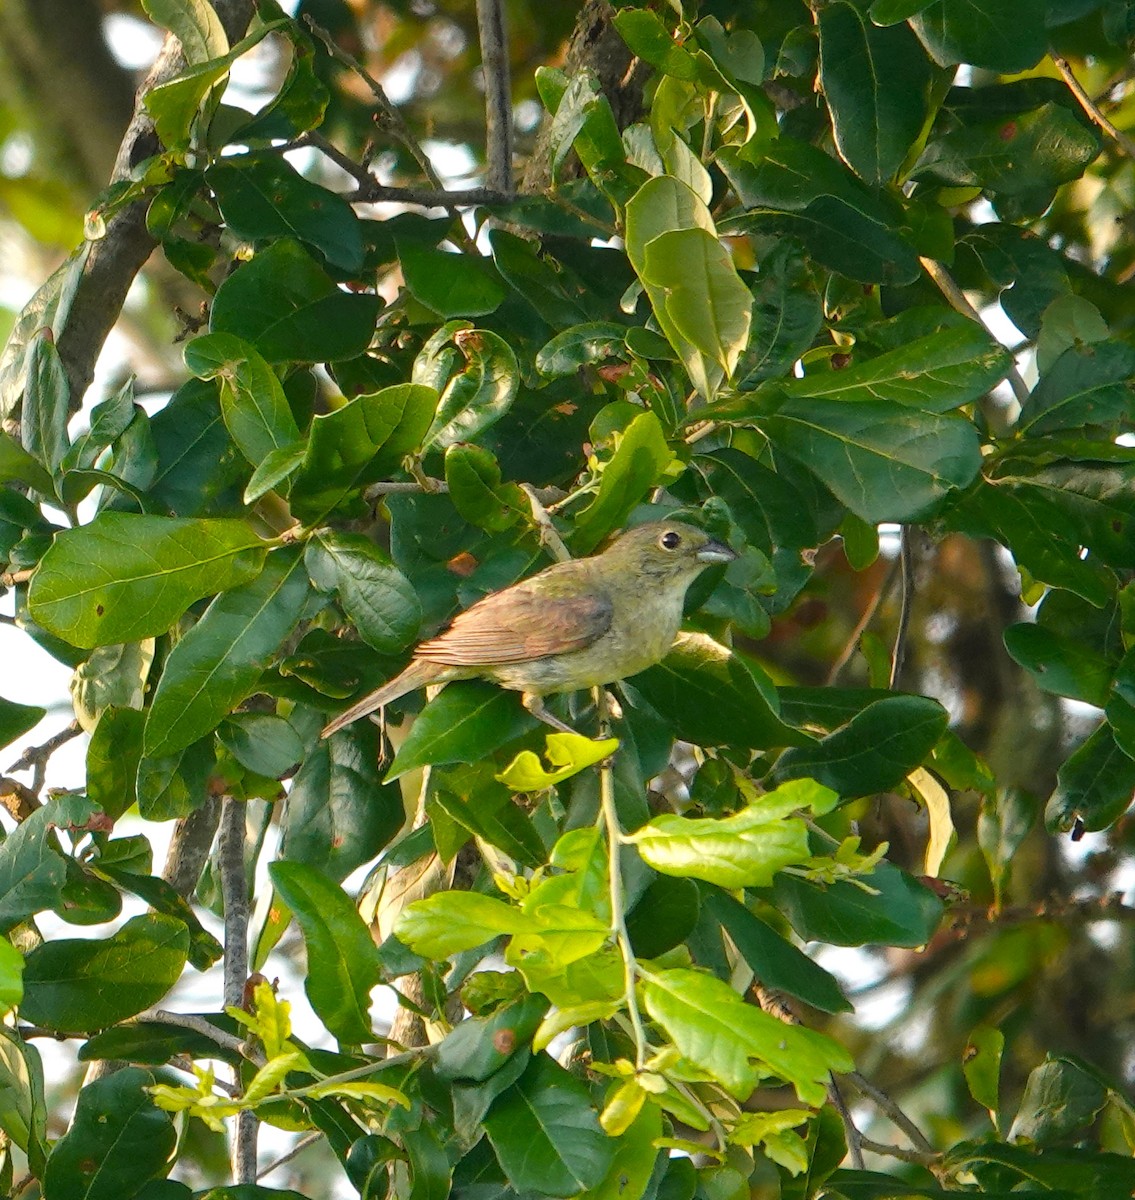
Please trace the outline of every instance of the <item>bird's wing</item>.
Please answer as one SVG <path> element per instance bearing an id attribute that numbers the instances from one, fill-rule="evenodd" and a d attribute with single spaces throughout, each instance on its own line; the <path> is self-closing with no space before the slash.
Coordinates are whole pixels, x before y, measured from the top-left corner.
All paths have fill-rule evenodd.
<path id="1" fill-rule="evenodd" d="M 531 591 L 521 584 L 485 598 L 456 617 L 449 628 L 438 636 L 419 645 L 415 652 L 415 658 L 452 666 L 488 666 L 522 662 L 586 648 L 610 628 L 613 608 L 611 600 L 605 595 L 557 596 Z"/>

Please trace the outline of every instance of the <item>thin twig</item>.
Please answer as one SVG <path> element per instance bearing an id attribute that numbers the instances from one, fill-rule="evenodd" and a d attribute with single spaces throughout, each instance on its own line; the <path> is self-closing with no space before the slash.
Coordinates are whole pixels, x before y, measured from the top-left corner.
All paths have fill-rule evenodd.
<path id="1" fill-rule="evenodd" d="M 895 688 L 905 663 L 910 622 L 913 604 L 914 578 L 912 535 L 909 527 L 904 525 L 900 539 L 900 551 L 901 597 L 899 621 L 892 653 L 890 677 L 888 687 Z"/>
<path id="2" fill-rule="evenodd" d="M 1129 158 L 1135 159 L 1135 141 L 1127 134 L 1117 128 L 1103 113 L 1076 78 L 1067 59 L 1060 56 L 1053 56 L 1053 60 L 1060 73 L 1087 116 L 1112 139 Z"/>
<path id="3" fill-rule="evenodd" d="M 511 194 L 514 189 L 512 166 L 512 112 L 508 49 L 502 0 L 476 0 L 477 17 L 485 92 L 487 181 L 489 186 Z"/>
<path id="4" fill-rule="evenodd" d="M 877 1142 L 860 1135 L 860 1143 L 863 1149 L 876 1154 L 895 1158 L 905 1162 L 930 1167 L 937 1162 L 940 1157 L 935 1151 L 925 1152 L 908 1150 L 902 1147 Z"/>
<path id="5" fill-rule="evenodd" d="M 355 73 L 366 85 L 377 102 L 381 112 L 380 126 L 403 144 L 415 160 L 425 177 L 436 190 L 444 190 L 441 180 L 425 152 L 410 131 L 398 109 L 390 100 L 381 84 L 370 75 L 358 60 L 338 46 L 329 33 L 314 21 L 309 14 L 302 19 L 314 36 L 322 42 L 331 58 Z"/>
<path id="6" fill-rule="evenodd" d="M 848 1150 L 853 1166 L 860 1171 L 865 1167 L 863 1155 L 864 1136 L 855 1125 L 848 1107 L 833 1075 L 827 1084 L 827 1093 L 829 1101 L 839 1115 L 844 1128 Z"/>
<path id="7" fill-rule="evenodd" d="M 844 1076 L 865 1096 L 869 1099 L 907 1136 L 918 1151 L 925 1156 L 936 1157 L 936 1152 L 933 1146 L 917 1126 L 888 1095 L 858 1072 L 853 1070 Z M 864 1142 L 865 1148 L 871 1148 Z"/>
<path id="8" fill-rule="evenodd" d="M 641 1070 L 646 1062 L 647 1040 L 638 1004 L 636 991 L 638 968 L 626 925 L 625 898 L 623 893 L 620 858 L 622 834 L 614 798 L 613 765 L 609 759 L 599 767 L 600 801 L 600 816 L 603 823 L 607 842 L 609 882 L 608 888 L 611 911 L 611 933 L 623 962 L 624 974 L 624 997 L 634 1045 L 636 1069 Z M 609 728 L 608 700 L 605 688 L 600 686 L 592 690 L 599 717 L 601 736 L 605 736 Z"/>
<path id="9" fill-rule="evenodd" d="M 537 528 L 542 543 L 558 562 L 568 561 L 572 556 L 561 538 L 544 506 L 540 491 L 527 484 L 520 484 L 522 489 L 528 497 L 534 522 Z"/>
<path id="10" fill-rule="evenodd" d="M 242 1007 L 248 974 L 249 956 L 248 948 L 250 904 L 245 862 L 246 812 L 244 803 L 226 795 L 222 803 L 217 850 L 217 859 L 224 904 L 224 997 L 226 1006 Z M 235 1184 L 255 1183 L 258 1121 L 253 1111 L 243 1110 L 237 1114 L 232 1150 L 232 1173 Z M 239 1072 L 234 1072 L 234 1083 L 240 1084 Z"/>
<path id="11" fill-rule="evenodd" d="M 933 259 L 923 256 L 920 260 L 921 265 L 954 309 L 983 327 L 985 327 L 980 315 L 943 265 Z M 1007 374 L 1007 378 L 1019 404 L 1024 405 L 1030 397 L 1028 386 L 1013 363 Z"/>
<path id="12" fill-rule="evenodd" d="M 238 1054 L 259 1066 L 264 1065 L 266 1058 L 262 1052 L 245 1040 L 218 1028 L 204 1017 L 158 1009 L 143 1012 L 134 1020 L 139 1023 L 146 1022 L 169 1025 L 194 1031 L 206 1037 L 222 1048 Z"/>
<path id="13" fill-rule="evenodd" d="M 387 495 L 418 494 L 448 494 L 450 485 L 444 480 L 424 476 L 421 480 L 405 481 L 384 481 L 370 485 L 363 494 L 368 503 Z M 526 485 L 521 485 L 530 497 L 534 495 L 543 506 L 564 499 L 565 494 L 562 489 L 553 486 L 537 488 Z"/>
<path id="14" fill-rule="evenodd" d="M 292 1160 L 309 1147 L 320 1141 L 324 1135 L 320 1132 L 316 1132 L 307 1135 L 299 1140 L 290 1150 L 259 1170 L 256 1175 L 256 1180 L 259 1181 L 275 1170 Z"/>
<path id="15" fill-rule="evenodd" d="M 833 686 L 844 668 L 850 660 L 861 640 L 864 633 L 873 620 L 880 606 L 889 594 L 900 572 L 900 560 L 896 559 L 881 582 L 861 616 L 844 647 L 831 666 L 826 681 L 826 686 Z"/>
<path id="16" fill-rule="evenodd" d="M 8 768 L 11 773 L 33 768 L 33 778 L 30 788 L 31 792 L 38 794 L 43 788 L 48 760 L 56 750 L 82 733 L 82 729 L 77 721 L 71 721 L 67 726 L 40 745 L 27 748 L 20 757 Z"/>

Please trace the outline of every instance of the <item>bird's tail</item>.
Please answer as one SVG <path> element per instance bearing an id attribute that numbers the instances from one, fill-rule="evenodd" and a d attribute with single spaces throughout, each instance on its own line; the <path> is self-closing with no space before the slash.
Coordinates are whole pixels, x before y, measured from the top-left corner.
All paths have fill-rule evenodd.
<path id="1" fill-rule="evenodd" d="M 398 676 L 372 692 L 335 718 L 322 729 L 321 737 L 326 738 L 358 719 L 380 708 L 406 694 L 437 680 L 446 670 L 438 664 L 415 659 Z"/>

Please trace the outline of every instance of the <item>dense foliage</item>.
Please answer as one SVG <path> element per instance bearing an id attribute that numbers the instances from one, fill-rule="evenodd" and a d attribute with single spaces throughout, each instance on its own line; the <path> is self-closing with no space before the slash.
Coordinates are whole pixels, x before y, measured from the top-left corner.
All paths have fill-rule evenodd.
<path id="1" fill-rule="evenodd" d="M 440 197 L 422 138 L 482 153 L 473 8 L 311 2 L 294 19 L 275 5 L 144 0 L 150 18 L 179 37 L 185 59 L 144 94 L 150 140 L 86 215 L 86 239 L 18 315 L 0 367 L 0 557 L 17 627 L 74 670 L 75 726 L 87 736 L 85 787 L 53 794 L 34 750 L 2 782 L 13 824 L 0 848 L 0 1117 L 5 1188 L 54 1200 L 293 1197 L 254 1180 L 257 1123 L 319 1135 L 293 1178 L 307 1196 L 658 1198 L 1119 1197 L 1135 1189 L 1135 1112 L 1130 1104 L 1132 963 L 1128 808 L 1135 788 L 1135 405 L 1130 62 L 1135 20 L 1125 0 L 724 0 L 610 8 L 513 5 L 513 98 L 546 114 L 520 126 L 524 181 Z M 414 643 L 480 596 L 660 513 L 700 523 L 739 553 L 693 586 L 685 631 L 665 661 L 602 695 L 553 702 L 579 734 L 548 734 L 510 693 L 475 680 L 404 700 L 324 741 L 321 726 L 404 664 Z M 147 275 L 153 307 L 181 308 L 182 373 L 166 403 L 125 384 L 95 397 L 82 357 L 92 281 L 121 236 L 161 245 Z M 307 998 L 326 1031 L 318 1049 L 291 1032 L 288 988 L 266 981 L 293 921 L 303 936 Z M 67 1127 L 47 1107 L 37 1037 L 64 1038 L 91 1071 Z M 210 1013 L 178 1016 L 159 1007 L 178 981 L 225 956 L 225 986 Z M 234 63 L 270 51 L 280 65 L 268 104 L 252 113 L 224 89 Z M 0 741 L 17 743 L 43 716 L 4 678 Z M 82 926 L 117 920 L 127 896 L 136 915 L 93 937 L 43 936 L 39 913 Z M 399 987 L 402 1009 L 389 1032 L 369 1011 L 379 984 Z M 136 818 L 178 824 L 165 870 Z M 417 72 L 399 108 L 374 80 L 409 60 Z M 874 990 L 892 998 L 882 1029 L 855 1016 Z M 224 915 L 224 945 L 200 922 L 202 908 Z M 217 1162 L 220 1136 L 235 1145 L 233 1176 Z M 359 898 L 342 882 L 372 865 Z"/>

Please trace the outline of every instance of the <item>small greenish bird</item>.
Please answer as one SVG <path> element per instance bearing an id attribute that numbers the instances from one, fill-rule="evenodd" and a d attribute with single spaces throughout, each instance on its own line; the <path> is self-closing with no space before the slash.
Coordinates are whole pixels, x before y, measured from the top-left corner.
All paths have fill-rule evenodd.
<path id="1" fill-rule="evenodd" d="M 524 708 L 549 725 L 573 732 L 544 708 L 543 696 L 604 685 L 635 674 L 660 661 L 671 648 L 680 626 L 685 596 L 690 584 L 708 566 L 736 559 L 734 551 L 696 527 L 676 520 L 645 524 L 621 534 L 605 551 L 590 557 L 558 563 L 523 581 L 483 598 L 456 617 L 442 634 L 420 644 L 407 668 L 329 723 L 323 730 L 324 738 L 359 718 L 422 686 L 479 677 L 521 692 Z"/>

